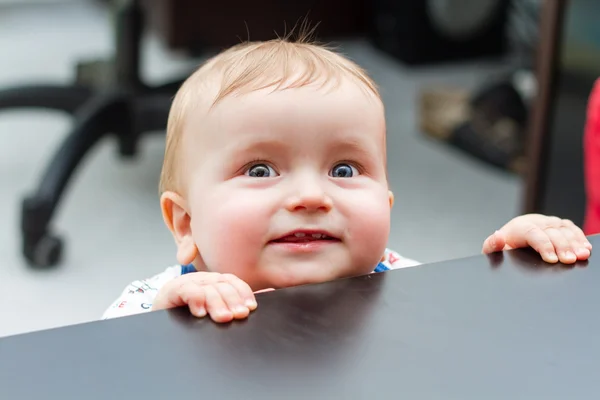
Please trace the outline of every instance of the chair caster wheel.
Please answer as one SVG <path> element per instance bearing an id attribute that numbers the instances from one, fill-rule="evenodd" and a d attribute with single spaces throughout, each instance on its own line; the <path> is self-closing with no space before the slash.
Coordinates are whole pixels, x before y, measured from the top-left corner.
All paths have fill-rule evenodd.
<path id="1" fill-rule="evenodd" d="M 25 243 L 24 250 L 24 255 L 31 265 L 35 267 L 45 268 L 52 267 L 58 264 L 61 258 L 63 249 L 63 243 L 60 238 L 50 235 L 44 235 L 34 242 Z"/>

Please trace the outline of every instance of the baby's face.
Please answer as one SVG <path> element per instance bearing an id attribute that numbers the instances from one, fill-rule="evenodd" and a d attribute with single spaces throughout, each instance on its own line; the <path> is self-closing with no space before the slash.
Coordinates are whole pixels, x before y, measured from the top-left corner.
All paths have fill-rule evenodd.
<path id="1" fill-rule="evenodd" d="M 186 201 L 190 219 L 191 234 L 199 252 L 197 267 L 217 272 L 234 274 L 246 282 L 255 290 L 321 282 L 371 272 L 380 260 L 389 238 L 391 194 L 388 190 L 385 167 L 385 121 L 382 103 L 363 91 L 349 80 L 331 91 L 312 86 L 277 91 L 263 90 L 225 99 L 206 115 L 189 115 L 184 134 L 182 151 L 188 188 Z"/>

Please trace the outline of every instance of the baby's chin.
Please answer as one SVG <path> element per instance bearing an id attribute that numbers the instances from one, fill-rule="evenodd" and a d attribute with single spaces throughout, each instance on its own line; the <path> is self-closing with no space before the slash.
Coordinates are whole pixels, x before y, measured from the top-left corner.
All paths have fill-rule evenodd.
<path id="1" fill-rule="evenodd" d="M 268 288 L 279 289 L 289 287 L 327 282 L 342 278 L 346 278 L 354 276 L 363 275 L 372 272 L 372 268 L 358 268 L 353 266 L 347 261 L 345 262 L 341 261 L 336 265 L 332 265 L 331 262 L 326 262 L 314 260 L 305 260 L 301 261 L 296 260 L 274 265 L 268 265 L 259 269 L 264 272 L 265 281 L 256 290 Z"/>

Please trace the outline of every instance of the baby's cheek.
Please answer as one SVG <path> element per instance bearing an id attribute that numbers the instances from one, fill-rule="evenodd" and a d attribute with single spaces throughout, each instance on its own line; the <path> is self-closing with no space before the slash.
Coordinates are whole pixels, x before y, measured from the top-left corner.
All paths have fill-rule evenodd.
<path id="1" fill-rule="evenodd" d="M 261 212 L 260 204 L 256 204 L 252 197 L 237 195 L 233 195 L 229 198 L 214 202 L 211 207 L 207 207 L 203 215 L 203 220 L 197 244 L 202 257 L 208 269 L 217 272 L 235 274 L 241 278 L 248 273 L 248 269 L 255 265 L 263 245 L 269 222 L 269 216 Z"/>
<path id="2" fill-rule="evenodd" d="M 353 254 L 353 257 L 358 260 L 377 260 L 383 253 L 386 247 L 389 236 L 390 226 L 390 209 L 388 199 L 381 196 L 363 196 L 360 202 L 355 203 L 352 207 L 352 214 L 349 219 L 350 250 Z"/>

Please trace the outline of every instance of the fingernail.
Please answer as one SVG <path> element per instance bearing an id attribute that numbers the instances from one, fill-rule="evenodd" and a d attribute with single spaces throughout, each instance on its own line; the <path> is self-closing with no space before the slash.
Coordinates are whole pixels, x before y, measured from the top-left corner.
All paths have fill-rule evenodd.
<path id="1" fill-rule="evenodd" d="M 247 300 L 246 301 L 245 303 L 248 308 L 252 309 L 257 307 L 257 304 L 255 300 L 249 300 L 251 299 Z"/>
<path id="2" fill-rule="evenodd" d="M 234 307 L 234 314 L 242 314 L 247 312 L 249 308 L 241 305 L 237 305 L 239 306 Z"/>
<path id="3" fill-rule="evenodd" d="M 197 315 L 198 317 L 202 317 L 206 316 L 206 309 L 203 307 L 199 307 L 197 311 Z"/>
<path id="4" fill-rule="evenodd" d="M 564 258 L 569 259 L 567 260 L 572 260 L 576 259 L 576 255 L 572 252 L 571 251 L 568 251 L 564 252 Z"/>
<path id="5" fill-rule="evenodd" d="M 233 318 L 233 315 L 231 311 L 229 310 L 220 310 L 215 313 L 218 317 L 225 318 Z"/>
<path id="6" fill-rule="evenodd" d="M 590 254 L 590 250 L 586 248 L 579 248 L 577 251 L 577 253 L 585 256 L 589 256 Z"/>
<path id="7" fill-rule="evenodd" d="M 551 262 L 557 262 L 558 260 L 558 258 L 556 254 L 554 253 L 546 253 L 546 259 Z"/>

